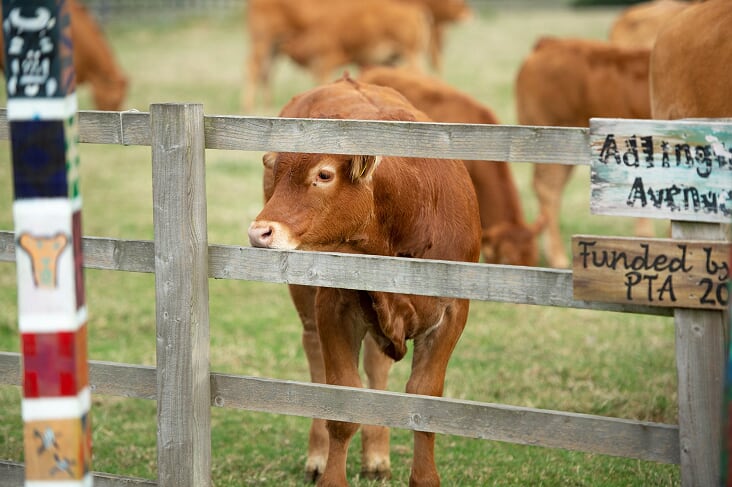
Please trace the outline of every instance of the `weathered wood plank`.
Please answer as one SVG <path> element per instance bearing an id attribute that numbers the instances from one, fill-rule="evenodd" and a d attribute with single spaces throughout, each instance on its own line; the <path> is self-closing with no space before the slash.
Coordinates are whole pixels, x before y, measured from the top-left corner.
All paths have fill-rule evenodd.
<path id="1" fill-rule="evenodd" d="M 644 217 L 702 222 L 728 223 L 732 216 L 732 123 L 723 121 L 707 121 L 693 120 L 669 121 L 601 119 L 592 119 L 590 132 L 591 154 L 591 211 L 596 214 Z"/>
<path id="2" fill-rule="evenodd" d="M 151 146 L 150 117 L 149 113 L 132 110 L 120 112 L 96 111 L 79 111 L 80 141 L 84 143 L 111 144 L 126 145 L 138 145 Z"/>
<path id="3" fill-rule="evenodd" d="M 716 241 L 684 241 L 669 239 L 647 239 L 580 235 L 572 237 L 573 261 L 573 286 L 575 299 L 621 303 L 631 303 L 665 307 L 711 309 L 723 310 L 728 306 L 729 296 L 726 284 L 729 277 L 729 253 L 732 244 Z"/>
<path id="4" fill-rule="evenodd" d="M 254 151 L 294 151 L 330 153 L 374 153 L 389 155 L 486 160 L 499 160 L 511 162 L 554 163 L 582 165 L 589 164 L 588 128 L 578 128 L 493 125 L 306 119 L 283 119 L 275 117 L 224 116 L 205 116 L 205 148 L 214 149 Z M 147 145 L 151 143 L 149 113 L 132 111 L 120 112 L 80 111 L 80 142 L 102 144 Z M 8 128 L 4 110 L 0 110 L 0 139 L 8 139 Z"/>
<path id="5" fill-rule="evenodd" d="M 572 271 L 565 270 L 423 260 L 389 257 L 260 249 L 245 247 L 210 245 L 209 250 L 209 277 L 219 279 L 232 279 L 261 281 L 444 296 L 452 296 L 484 301 L 564 307 L 667 316 L 672 316 L 673 310 L 657 307 L 575 300 L 572 294 Z M 153 243 L 88 237 L 83 240 L 86 268 L 141 272 L 154 272 Z M 15 257 L 12 233 L 0 231 L 0 261 L 14 262 Z"/>
<path id="6" fill-rule="evenodd" d="M 682 486 L 714 485 L 718 483 L 720 470 L 724 376 L 726 360 L 725 349 L 725 336 L 726 324 L 721 311 L 677 309 L 674 315 L 676 338 L 676 358 L 678 381 L 679 427 Z M 721 225 L 672 222 L 672 237 L 676 239 L 725 240 L 724 232 Z"/>
<path id="7" fill-rule="evenodd" d="M 165 104 L 151 106 L 153 189 L 153 215 L 155 238 L 156 335 L 158 430 L 158 483 L 165 487 L 205 487 L 211 484 L 211 461 L 209 353 L 208 258 L 203 113 L 202 105 Z"/>
<path id="8" fill-rule="evenodd" d="M 218 277 L 298 284 L 410 293 L 427 295 L 459 297 L 487 301 L 569 307 L 613 311 L 629 311 L 670 316 L 671 311 L 662 311 L 658 309 L 605 303 L 591 303 L 574 300 L 572 296 L 571 271 L 563 270 L 388 257 L 326 253 L 215 246 L 210 251 L 210 267 Z"/>
<path id="9" fill-rule="evenodd" d="M 677 427 L 672 425 L 495 404 L 318 384 L 211 373 L 211 405 L 221 407 L 373 424 L 536 446 L 553 447 L 677 464 L 680 458 Z M 96 379 L 101 376 L 114 377 L 118 367 L 121 377 L 128 377 L 121 386 L 124 396 L 150 398 L 150 390 L 155 388 L 155 377 L 150 368 L 90 361 L 91 382 L 96 394 L 101 392 Z M 11 377 L 18 386 L 20 379 L 19 354 L 0 353 L 0 383 Z M 130 394 L 133 386 L 139 395 Z M 106 390 L 105 394 L 117 394 L 112 390 Z"/>
<path id="10" fill-rule="evenodd" d="M 123 477 L 105 473 L 92 472 L 94 487 L 148 487 L 157 486 L 156 482 L 150 480 L 128 477 Z M 24 465 L 13 462 L 5 461 L 0 461 L 0 487 L 16 487 L 24 485 L 25 469 Z"/>
<path id="11" fill-rule="evenodd" d="M 451 399 L 319 384 L 309 384 L 271 379 L 247 378 L 243 383 L 240 377 L 218 374 L 212 377 L 213 405 L 260 411 L 378 425 L 538 446 L 560 448 L 670 463 L 677 463 L 679 457 L 676 426 L 572 413 Z"/>
<path id="12" fill-rule="evenodd" d="M 352 154 L 375 152 L 384 155 L 449 158 L 519 162 L 582 164 L 589 164 L 587 129 L 495 125 L 335 120 L 238 117 L 206 117 L 207 147 L 234 150 L 347 153 Z"/>

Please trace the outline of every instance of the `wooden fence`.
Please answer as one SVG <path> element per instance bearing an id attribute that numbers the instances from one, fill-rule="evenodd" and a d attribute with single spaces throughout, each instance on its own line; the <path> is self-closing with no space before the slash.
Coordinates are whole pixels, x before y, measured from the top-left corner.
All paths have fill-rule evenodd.
<path id="1" fill-rule="evenodd" d="M 86 268 L 156 273 L 157 367 L 91 361 L 90 380 L 93 393 L 158 400 L 158 486 L 210 486 L 210 405 L 379 425 L 524 444 L 583 451 L 681 465 L 683 485 L 714 485 L 719 472 L 719 445 L 709 439 L 719 437 L 722 386 L 724 329 L 721 313 L 578 301 L 573 298 L 572 271 L 329 253 L 272 250 L 207 244 L 204 148 L 254 151 L 275 150 L 332 153 L 364 153 L 543 163 L 589 164 L 589 142 L 587 129 L 336 120 L 305 120 L 204 115 L 201 104 L 152 105 L 150 112 L 79 112 L 81 143 L 152 146 L 155 242 L 85 237 L 83 247 Z M 208 364 L 208 278 L 249 280 L 459 297 L 489 301 L 676 316 L 679 393 L 679 426 L 531 408 L 212 373 Z M 0 357 L 0 383 L 20 385 L 20 354 L 1 352 Z M 724 239 L 719 225 L 674 224 L 674 233 L 682 237 L 705 232 L 704 239 Z M 0 486 L 20 485 L 23 477 L 22 465 L 0 461 Z M 156 485 L 151 481 L 95 474 L 96 485 Z M 13 232 L 0 232 L 0 261 L 14 262 L 15 250 Z M 0 137 L 8 138 L 5 112 L 0 110 Z"/>

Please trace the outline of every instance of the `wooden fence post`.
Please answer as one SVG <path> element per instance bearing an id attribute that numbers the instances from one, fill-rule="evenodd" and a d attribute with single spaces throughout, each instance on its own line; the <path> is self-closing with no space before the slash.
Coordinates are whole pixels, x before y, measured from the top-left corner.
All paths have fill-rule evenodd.
<path id="1" fill-rule="evenodd" d="M 208 251 L 206 210 L 204 120 L 202 104 L 156 104 L 151 106 L 151 123 L 153 183 L 153 215 L 154 219 L 157 344 L 158 484 L 163 487 L 210 486 L 211 480 L 208 276 Z"/>
<path id="2" fill-rule="evenodd" d="M 725 355 L 725 325 L 722 311 L 675 309 L 674 316 L 676 335 L 676 357 L 678 378 L 679 432 L 682 486 L 718 485 L 720 468 Z M 687 223 L 673 221 L 672 226 L 672 238 L 688 240 L 726 240 L 720 224 Z"/>

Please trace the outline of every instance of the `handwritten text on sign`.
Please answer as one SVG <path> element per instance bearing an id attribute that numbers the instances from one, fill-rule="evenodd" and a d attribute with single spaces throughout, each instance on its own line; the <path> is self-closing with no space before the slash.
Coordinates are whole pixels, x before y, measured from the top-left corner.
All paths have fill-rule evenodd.
<path id="1" fill-rule="evenodd" d="M 592 119 L 591 124 L 591 211 L 596 214 L 631 216 L 705 222 L 728 223 L 732 216 L 732 122 L 671 121 Z"/>
<path id="2" fill-rule="evenodd" d="M 729 291 L 725 284 L 729 278 L 729 256 L 732 245 L 724 242 L 706 241 L 687 242 L 669 239 L 646 239 L 588 236 L 574 236 L 572 240 L 574 299 L 666 307 L 714 309 L 724 309 L 729 301 Z"/>

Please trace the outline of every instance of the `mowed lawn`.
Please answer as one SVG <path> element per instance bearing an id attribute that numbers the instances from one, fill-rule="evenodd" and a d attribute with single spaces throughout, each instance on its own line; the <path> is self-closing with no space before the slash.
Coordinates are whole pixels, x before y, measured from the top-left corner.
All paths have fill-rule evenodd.
<path id="1" fill-rule="evenodd" d="M 448 368 L 445 393 L 448 397 L 675 424 L 678 420 L 673 321 L 668 318 L 473 301 L 468 326 Z M 209 15 L 165 20 L 141 16 L 138 22 L 113 22 L 105 26 L 112 46 L 131 81 L 126 109 L 148 111 L 152 102 L 201 102 L 207 114 L 238 114 L 247 42 L 241 12 L 213 13 Z M 504 123 L 515 123 L 513 83 L 519 64 L 541 34 L 604 38 L 617 10 L 522 9 L 494 10 L 486 8 L 470 21 L 448 30 L 443 78 L 492 107 Z M 445 486 L 667 486 L 680 484 L 678 466 L 442 435 L 437 438 L 436 459 Z M 219 372 L 308 381 L 306 362 L 300 344 L 300 326 L 284 285 L 253 282 L 210 280 L 211 369 Z M 216 486 L 302 486 L 309 419 L 215 408 L 213 412 L 213 478 Z M 91 145 L 81 146 L 84 235 L 152 240 L 150 148 Z M 155 365 L 154 276 L 147 274 L 86 270 L 86 284 L 89 319 L 89 355 L 93 360 Z M 94 395 L 93 412 L 94 470 L 155 479 L 156 475 L 156 407 L 155 402 Z M 246 228 L 261 207 L 261 154 L 208 150 L 207 159 L 209 243 L 247 245 Z M 631 235 L 633 226 L 631 219 L 594 216 L 589 214 L 589 170 L 577 168 L 564 198 L 562 230 L 566 243 L 572 234 Z M 23 461 L 19 388 L 0 385 L 0 459 Z M 0 262 L 0 350 L 18 352 L 15 265 Z M 258 108 L 256 114 L 273 116 L 291 96 L 313 85 L 309 75 L 283 59 L 273 73 L 275 106 Z M 0 230 L 12 230 L 12 177 L 8 143 L 0 141 Z M 407 485 L 411 460 L 411 431 L 392 432 L 393 485 Z M 529 163 L 512 166 L 529 221 L 537 215 Z M 376 485 L 358 478 L 360 446 L 355 438 L 348 467 L 352 486 Z M 409 356 L 394 368 L 390 389 L 402 392 L 409 370 Z M 91 109 L 89 91 L 79 88 L 81 109 Z M 666 222 L 656 222 L 657 234 L 664 235 Z"/>

